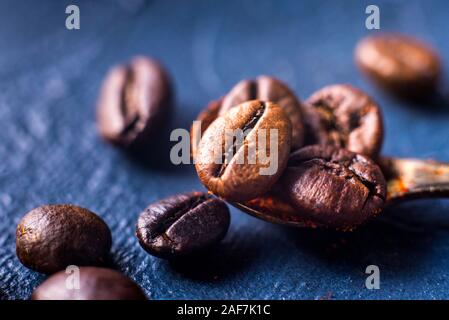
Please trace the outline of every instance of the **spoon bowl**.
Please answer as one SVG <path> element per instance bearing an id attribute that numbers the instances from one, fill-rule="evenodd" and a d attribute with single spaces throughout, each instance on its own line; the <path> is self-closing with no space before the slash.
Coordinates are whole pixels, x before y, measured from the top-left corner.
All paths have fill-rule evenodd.
<path id="1" fill-rule="evenodd" d="M 449 163 L 436 162 L 432 160 L 386 157 L 380 157 L 378 163 L 384 174 L 387 184 L 387 195 L 386 206 L 393 205 L 408 200 L 426 198 L 442 198 L 449 197 Z M 272 223 L 300 227 L 317 228 L 326 226 L 310 220 L 292 207 L 288 202 L 273 192 L 269 192 L 263 196 L 257 198 L 246 202 L 236 202 L 230 203 L 235 207 L 253 216 Z"/>

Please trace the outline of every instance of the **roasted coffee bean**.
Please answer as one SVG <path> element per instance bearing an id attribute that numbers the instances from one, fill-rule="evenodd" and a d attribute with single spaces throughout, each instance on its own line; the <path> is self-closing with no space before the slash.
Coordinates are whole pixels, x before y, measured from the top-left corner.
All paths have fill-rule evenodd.
<path id="1" fill-rule="evenodd" d="M 196 192 L 175 195 L 159 201 L 148 206 L 141 214 L 138 219 L 136 229 L 136 234 L 141 246 L 149 253 L 162 258 L 171 259 L 189 255 L 201 251 L 210 247 L 220 241 L 226 234 L 229 227 L 230 219 L 229 209 L 223 201 L 206 193 Z"/>
<path id="2" fill-rule="evenodd" d="M 221 99 L 211 101 L 207 106 L 197 117 L 196 121 L 200 121 L 201 125 L 198 129 L 192 125 L 190 132 L 192 156 L 195 157 L 197 153 L 197 148 L 202 135 L 205 131 L 210 125 L 218 116 L 219 111 L 223 100 L 223 98 L 219 98 Z"/>
<path id="3" fill-rule="evenodd" d="M 145 295 L 139 286 L 130 279 L 118 272 L 110 269 L 94 267 L 80 267 L 78 270 L 70 269 L 70 273 L 63 271 L 58 272 L 50 277 L 34 290 L 32 296 L 32 300 L 146 300 Z M 79 275 L 79 282 L 73 279 Z"/>
<path id="4" fill-rule="evenodd" d="M 347 149 L 353 152 L 363 154 L 373 158 L 377 157 L 380 151 L 383 140 L 383 124 L 382 115 L 380 109 L 374 101 L 363 92 L 349 85 L 343 85 L 339 84 L 325 87 L 315 93 L 307 100 L 306 117 L 306 126 L 307 130 L 306 141 L 308 145 L 318 144 L 334 146 Z"/>
<path id="5" fill-rule="evenodd" d="M 395 33 L 387 34 L 387 33 L 367 37 L 361 40 L 357 46 L 355 52 L 355 59 L 360 70 L 381 87 L 401 96 L 412 98 L 420 98 L 425 97 L 434 92 L 441 76 L 442 68 L 439 56 L 430 46 L 412 37 Z"/>
<path id="6" fill-rule="evenodd" d="M 133 149 L 142 149 L 155 140 L 155 136 L 163 127 L 170 113 L 171 95 L 171 90 L 168 75 L 159 63 L 146 57 L 136 57 L 129 64 L 116 66 L 110 71 L 105 80 L 99 97 L 97 121 L 100 133 L 107 140 L 114 144 Z"/>
<path id="7" fill-rule="evenodd" d="M 290 157 L 288 165 L 276 187 L 281 188 L 292 206 L 307 219 L 328 227 L 343 230 L 350 230 L 382 211 L 386 197 L 386 182 L 381 170 L 373 161 L 366 157 L 349 151 L 331 146 L 322 146 L 316 145 L 303 148 L 293 153 Z"/>
<path id="8" fill-rule="evenodd" d="M 287 85 L 275 78 L 267 76 L 260 76 L 253 80 L 244 80 L 235 85 L 228 94 L 224 98 L 220 110 L 219 115 L 223 115 L 232 108 L 244 102 L 251 100 L 271 101 L 282 108 L 291 122 L 292 126 L 292 138 L 291 143 L 293 151 L 294 150 L 304 145 L 304 128 L 302 111 L 303 107 L 300 101 L 293 92 L 289 89 Z"/>
<path id="9" fill-rule="evenodd" d="M 245 201 L 256 197 L 268 191 L 278 179 L 286 165 L 290 151 L 291 131 L 291 124 L 282 108 L 270 102 L 264 102 L 255 100 L 244 103 L 237 107 L 231 108 L 228 112 L 214 121 L 205 132 L 200 142 L 196 159 L 196 170 L 201 182 L 205 185 L 208 190 L 217 195 L 230 201 Z M 245 134 L 239 136 L 236 132 L 242 132 Z"/>
<path id="10" fill-rule="evenodd" d="M 16 250 L 19 260 L 28 268 L 44 273 L 53 273 L 64 269 L 69 265 L 89 265 L 94 266 L 103 264 L 107 258 L 111 245 L 111 232 L 103 220 L 91 211 L 74 205 L 45 205 L 32 210 L 23 217 L 17 226 L 16 235 Z"/>

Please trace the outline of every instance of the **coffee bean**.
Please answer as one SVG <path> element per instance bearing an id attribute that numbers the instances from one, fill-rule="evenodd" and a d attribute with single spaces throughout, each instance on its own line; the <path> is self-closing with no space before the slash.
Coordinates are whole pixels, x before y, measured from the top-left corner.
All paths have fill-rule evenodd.
<path id="1" fill-rule="evenodd" d="M 228 112 L 214 121 L 205 132 L 198 147 L 196 170 L 201 182 L 213 193 L 230 201 L 245 201 L 256 197 L 268 191 L 277 180 L 285 167 L 290 150 L 291 132 L 291 125 L 282 108 L 270 102 L 264 102 L 256 100 L 244 103 L 239 106 L 231 108 Z M 245 133 L 242 137 L 236 138 L 235 129 Z M 260 143 L 265 141 L 265 145 Z M 267 157 L 263 158 L 264 153 Z"/>
<path id="2" fill-rule="evenodd" d="M 304 128 L 302 111 L 303 107 L 301 103 L 294 93 L 290 90 L 286 84 L 275 78 L 267 76 L 260 76 L 253 80 L 244 80 L 235 85 L 231 90 L 224 98 L 220 110 L 219 115 L 223 115 L 232 108 L 244 102 L 251 100 L 271 101 L 282 108 L 291 122 L 292 126 L 292 138 L 291 143 L 293 151 L 294 150 L 302 146 L 304 142 Z"/>
<path id="3" fill-rule="evenodd" d="M 34 290 L 32 296 L 32 300 L 146 300 L 145 295 L 137 284 L 130 279 L 116 271 L 110 269 L 94 267 L 81 267 L 77 270 L 74 269 L 69 272 L 61 271 L 55 274 L 50 277 Z"/>
<path id="4" fill-rule="evenodd" d="M 363 73 L 381 87 L 401 96 L 412 98 L 418 98 L 427 96 L 435 91 L 439 80 L 441 76 L 442 68 L 439 56 L 430 46 L 412 37 L 395 33 L 387 33 L 367 37 L 361 40 L 357 46 L 355 52 L 355 59 L 358 66 Z"/>
<path id="5" fill-rule="evenodd" d="M 229 209 L 223 201 L 206 193 L 196 192 L 191 193 L 175 195 L 159 201 L 150 205 L 141 214 L 137 222 L 136 234 L 142 247 L 149 253 L 162 258 L 171 259 L 189 255 L 201 251 L 210 247 L 220 241 L 225 235 L 229 227 L 230 219 Z"/>
<path id="6" fill-rule="evenodd" d="M 28 268 L 44 273 L 52 273 L 64 269 L 69 265 L 102 265 L 107 258 L 111 245 L 111 232 L 103 220 L 91 211 L 74 205 L 45 205 L 32 210 L 23 217 L 17 226 L 16 235 L 16 250 L 19 260 Z"/>
<path id="7" fill-rule="evenodd" d="M 349 85 L 343 85 L 339 84 L 325 87 L 315 93 L 307 100 L 306 117 L 306 126 L 307 130 L 306 139 L 306 144 L 311 145 L 315 144 L 330 145 L 347 149 L 353 152 L 363 154 L 373 158 L 377 157 L 380 151 L 383 140 L 383 124 L 382 115 L 380 109 L 377 105 L 371 98 L 361 91 Z"/>
<path id="8" fill-rule="evenodd" d="M 314 221 L 318 224 L 337 229 L 350 230 L 376 215 L 383 209 L 386 197 L 386 184 L 385 179 L 379 167 L 371 160 L 365 156 L 331 146 L 322 146 L 317 145 L 306 147 L 297 151 L 290 156 L 288 166 L 276 187 L 281 188 L 292 206 L 307 219 Z"/>
<path id="9" fill-rule="evenodd" d="M 100 133 L 105 139 L 114 144 L 131 149 L 139 149 L 144 148 L 153 141 L 166 122 L 170 112 L 171 96 L 171 90 L 168 75 L 159 63 L 146 57 L 135 57 L 129 64 L 116 66 L 110 71 L 105 80 L 99 97 L 97 121 Z"/>

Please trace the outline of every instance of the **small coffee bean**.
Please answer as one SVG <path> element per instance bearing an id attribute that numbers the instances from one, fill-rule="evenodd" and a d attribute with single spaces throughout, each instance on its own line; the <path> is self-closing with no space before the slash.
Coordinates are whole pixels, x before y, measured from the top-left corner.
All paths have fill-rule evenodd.
<path id="1" fill-rule="evenodd" d="M 32 210 L 23 217 L 17 226 L 16 235 L 16 249 L 17 255 L 22 264 L 29 268 L 42 273 L 53 273 L 64 269 L 69 265 L 89 265 L 94 266 L 103 264 L 107 258 L 111 245 L 111 232 L 103 220 L 91 211 L 74 205 L 45 205 Z"/>
<path id="2" fill-rule="evenodd" d="M 222 115 L 229 111 L 233 107 L 247 101 L 254 100 L 269 101 L 274 103 L 282 108 L 291 122 L 292 126 L 292 138 L 291 143 L 293 151 L 294 150 L 304 145 L 304 128 L 302 111 L 303 107 L 300 101 L 293 92 L 289 89 L 287 85 L 275 78 L 267 76 L 260 76 L 253 80 L 244 80 L 235 85 L 227 95 L 223 99 L 219 114 Z"/>
<path id="3" fill-rule="evenodd" d="M 358 66 L 363 73 L 381 87 L 398 95 L 410 98 L 420 98 L 425 97 L 434 92 L 441 76 L 442 68 L 439 56 L 430 46 L 412 37 L 395 33 L 390 34 L 386 33 L 367 37 L 361 40 L 357 46 L 355 52 L 355 59 Z"/>
<path id="4" fill-rule="evenodd" d="M 373 158 L 377 157 L 380 151 L 383 140 L 383 121 L 380 109 L 377 105 L 371 98 L 361 91 L 349 85 L 343 85 L 339 84 L 325 87 L 312 95 L 306 102 L 306 127 L 307 129 L 306 140 L 307 145 L 319 144 L 324 145 L 332 145 L 341 148 L 345 148 L 353 152 L 363 154 Z"/>
<path id="5" fill-rule="evenodd" d="M 276 187 L 281 188 L 292 206 L 307 219 L 321 225 L 342 230 L 350 230 L 382 211 L 386 197 L 386 182 L 380 168 L 371 160 L 365 156 L 331 146 L 322 146 L 316 145 L 303 148 L 293 153 L 290 157 L 288 166 Z"/>
<path id="6" fill-rule="evenodd" d="M 114 144 L 133 149 L 145 148 L 148 144 L 155 140 L 155 136 L 163 127 L 170 113 L 171 91 L 168 74 L 159 63 L 146 57 L 135 57 L 129 64 L 116 66 L 110 71 L 105 80 L 99 98 L 97 120 L 100 133 L 106 140 Z"/>
<path id="7" fill-rule="evenodd" d="M 39 286 L 35 289 L 31 297 L 32 300 L 146 300 L 145 295 L 137 284 L 127 277 L 116 271 L 110 269 L 94 267 L 80 267 L 79 269 L 69 273 L 65 271 L 61 271 L 51 276 Z M 79 276 L 79 281 L 74 279 Z"/>
<path id="8" fill-rule="evenodd" d="M 290 151 L 291 131 L 291 125 L 282 108 L 270 102 L 264 102 L 255 100 L 244 103 L 239 106 L 231 108 L 228 112 L 214 121 L 205 132 L 200 142 L 196 159 L 196 169 L 200 180 L 209 191 L 229 201 L 245 201 L 256 197 L 268 191 L 278 179 L 286 165 Z M 236 138 L 236 130 L 245 133 L 240 139 Z"/>
<path id="9" fill-rule="evenodd" d="M 201 251 L 210 247 L 218 242 L 226 235 L 230 222 L 230 217 L 229 210 L 225 203 L 221 200 L 205 193 L 196 192 L 175 195 L 159 201 L 148 206 L 140 215 L 137 222 L 136 230 L 136 234 L 141 246 L 149 253 L 158 257 L 167 259 L 171 259 L 189 255 Z"/>

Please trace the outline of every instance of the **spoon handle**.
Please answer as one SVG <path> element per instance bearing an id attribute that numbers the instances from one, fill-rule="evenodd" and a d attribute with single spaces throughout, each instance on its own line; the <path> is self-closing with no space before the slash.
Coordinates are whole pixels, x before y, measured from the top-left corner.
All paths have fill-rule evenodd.
<path id="1" fill-rule="evenodd" d="M 423 160 L 402 158 L 382 157 L 379 162 L 387 181 L 387 204 L 410 199 L 423 198 L 430 198 L 449 197 L 449 163 L 443 163 L 430 160 Z"/>

